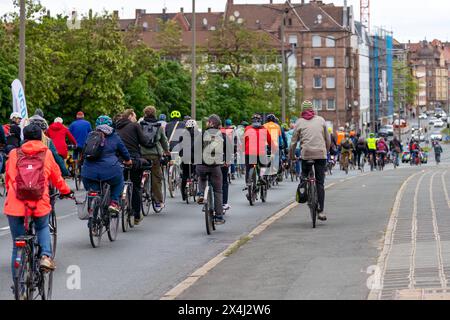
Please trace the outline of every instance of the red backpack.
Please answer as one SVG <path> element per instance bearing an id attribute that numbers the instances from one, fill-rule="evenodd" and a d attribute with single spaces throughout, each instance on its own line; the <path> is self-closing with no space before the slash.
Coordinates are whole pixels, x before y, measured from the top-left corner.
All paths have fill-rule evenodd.
<path id="1" fill-rule="evenodd" d="M 22 200 L 36 201 L 41 200 L 44 194 L 45 187 L 44 164 L 46 153 L 46 151 L 40 152 L 36 154 L 30 155 L 24 153 L 20 147 L 17 151 L 17 175 L 15 180 L 16 184 L 16 195 L 17 199 Z"/>

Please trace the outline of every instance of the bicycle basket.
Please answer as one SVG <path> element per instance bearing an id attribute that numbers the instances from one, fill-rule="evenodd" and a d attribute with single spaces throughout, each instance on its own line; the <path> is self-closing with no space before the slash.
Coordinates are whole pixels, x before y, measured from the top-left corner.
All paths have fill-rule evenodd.
<path id="1" fill-rule="evenodd" d="M 78 217 L 81 220 L 88 220 L 89 218 L 89 212 L 87 202 L 87 196 L 86 199 L 82 202 L 76 202 Z"/>
<path id="2" fill-rule="evenodd" d="M 303 204 L 307 202 L 308 201 L 307 190 L 306 191 L 307 184 L 306 180 L 302 180 L 298 186 L 296 194 L 296 201 L 301 204 Z"/>

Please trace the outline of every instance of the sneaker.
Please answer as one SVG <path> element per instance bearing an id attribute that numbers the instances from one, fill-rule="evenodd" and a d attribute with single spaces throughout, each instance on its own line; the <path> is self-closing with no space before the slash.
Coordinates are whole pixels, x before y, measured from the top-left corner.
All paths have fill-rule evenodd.
<path id="1" fill-rule="evenodd" d="M 165 204 L 163 203 L 155 203 L 155 208 L 158 210 L 165 208 Z"/>
<path id="2" fill-rule="evenodd" d="M 40 261 L 40 267 L 44 269 L 50 270 L 52 271 L 56 269 L 55 263 L 54 263 L 53 259 L 52 259 L 47 256 L 42 256 L 41 260 Z"/>
<path id="3" fill-rule="evenodd" d="M 236 178 L 235 179 L 235 174 L 232 174 L 231 176 L 231 180 L 235 180 Z"/>
<path id="4" fill-rule="evenodd" d="M 323 213 L 319 213 L 318 215 L 318 219 L 321 221 L 327 221 L 327 216 Z"/>
<path id="5" fill-rule="evenodd" d="M 143 220 L 144 219 L 143 216 L 141 216 L 138 218 L 134 217 L 134 225 L 139 225 Z"/>
<path id="6" fill-rule="evenodd" d="M 108 209 L 111 215 L 111 216 L 116 217 L 119 215 L 120 211 L 120 207 L 117 202 L 112 201 L 109 206 Z"/>
<path id="7" fill-rule="evenodd" d="M 204 195 L 200 193 L 198 195 L 197 193 L 198 200 L 197 198 L 197 202 L 199 205 L 203 205 L 204 203 Z"/>
<path id="8" fill-rule="evenodd" d="M 226 211 L 232 208 L 231 207 L 229 204 L 225 204 L 224 206 L 223 204 L 223 210 Z"/>
<path id="9" fill-rule="evenodd" d="M 219 216 L 220 215 L 216 215 L 215 218 L 215 224 L 217 225 L 221 225 L 225 224 L 226 220 L 223 217 L 223 215 Z"/>

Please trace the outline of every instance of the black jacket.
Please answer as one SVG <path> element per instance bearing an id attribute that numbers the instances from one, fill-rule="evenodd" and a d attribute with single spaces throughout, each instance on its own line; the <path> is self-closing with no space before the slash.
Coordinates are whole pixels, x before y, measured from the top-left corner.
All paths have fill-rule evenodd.
<path id="1" fill-rule="evenodd" d="M 165 131 L 167 138 L 169 141 L 169 146 L 171 151 L 173 150 L 176 145 L 182 141 L 182 137 L 177 136 L 175 132 L 172 137 L 172 134 L 176 126 L 176 130 L 185 128 L 185 122 L 183 121 L 174 120 L 169 122 L 168 122 L 166 126 Z M 172 142 L 170 140 L 171 136 L 172 138 Z M 178 123 L 177 127 L 176 125 Z"/>
<path id="2" fill-rule="evenodd" d="M 5 153 L 9 153 L 10 150 L 20 147 L 21 141 L 21 130 L 20 126 L 14 123 L 11 123 L 10 126 L 9 134 L 6 138 L 6 142 Z"/>
<path id="3" fill-rule="evenodd" d="M 116 132 L 122 140 L 129 152 L 132 158 L 137 158 L 141 157 L 141 153 L 140 146 L 148 147 L 149 142 L 148 138 L 144 135 L 141 127 L 138 123 L 134 123 L 127 119 L 122 118 L 117 121 L 115 125 L 116 129 Z"/>

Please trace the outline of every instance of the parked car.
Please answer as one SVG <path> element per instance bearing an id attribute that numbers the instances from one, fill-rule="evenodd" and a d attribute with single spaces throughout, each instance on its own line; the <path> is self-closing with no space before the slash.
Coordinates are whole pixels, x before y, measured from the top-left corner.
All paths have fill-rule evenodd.
<path id="1" fill-rule="evenodd" d="M 438 120 L 434 121 L 433 125 L 435 126 L 433 127 L 438 127 L 440 128 L 444 126 L 444 122 L 440 119 L 436 119 Z"/>
<path id="2" fill-rule="evenodd" d="M 429 120 L 429 125 L 434 125 L 434 122 L 438 120 L 437 118 L 433 116 L 433 118 L 432 116 Z"/>
<path id="3" fill-rule="evenodd" d="M 438 133 L 434 133 L 430 135 L 430 139 L 433 140 L 437 140 L 442 141 L 443 137 L 442 134 Z"/>
<path id="4" fill-rule="evenodd" d="M 426 113 L 421 114 L 419 115 L 419 119 L 427 119 L 428 117 Z"/>
<path id="5" fill-rule="evenodd" d="M 383 137 L 393 136 L 394 134 L 394 127 L 391 125 L 386 125 L 382 127 L 381 128 L 379 131 L 379 135 Z"/>

